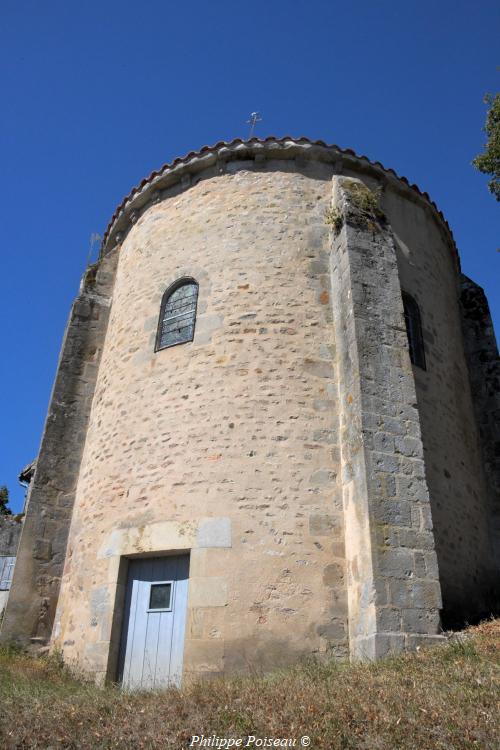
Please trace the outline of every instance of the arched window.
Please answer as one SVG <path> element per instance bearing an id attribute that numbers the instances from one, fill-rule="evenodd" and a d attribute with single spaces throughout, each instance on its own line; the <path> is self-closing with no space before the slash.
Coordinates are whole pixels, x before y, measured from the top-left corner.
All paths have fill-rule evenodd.
<path id="1" fill-rule="evenodd" d="M 426 368 L 425 352 L 422 332 L 420 311 L 417 301 L 409 294 L 402 291 L 402 295 L 404 310 L 404 314 L 409 346 L 410 359 L 413 364 L 425 370 Z"/>
<path id="2" fill-rule="evenodd" d="M 194 336 L 198 290 L 198 283 L 193 278 L 183 278 L 176 282 L 166 290 L 163 296 L 161 305 L 155 351 L 170 347 L 175 345 L 192 341 Z"/>

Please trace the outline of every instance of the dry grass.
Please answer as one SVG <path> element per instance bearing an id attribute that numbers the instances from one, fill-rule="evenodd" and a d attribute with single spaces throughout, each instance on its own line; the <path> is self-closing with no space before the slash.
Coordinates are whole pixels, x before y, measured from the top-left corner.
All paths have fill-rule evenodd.
<path id="1" fill-rule="evenodd" d="M 115 688 L 100 689 L 74 679 L 51 659 L 31 659 L 18 653 L 0 652 L 0 748 L 7 750 L 14 748 L 69 748 L 180 749 L 188 746 L 192 734 L 218 735 L 225 737 L 298 737 L 308 734 L 313 748 L 352 750 L 489 750 L 500 747 L 498 691 L 500 619 L 470 629 L 462 641 L 373 664 L 341 665 L 312 663 L 269 675 L 198 683 L 179 691 L 127 694 Z"/>

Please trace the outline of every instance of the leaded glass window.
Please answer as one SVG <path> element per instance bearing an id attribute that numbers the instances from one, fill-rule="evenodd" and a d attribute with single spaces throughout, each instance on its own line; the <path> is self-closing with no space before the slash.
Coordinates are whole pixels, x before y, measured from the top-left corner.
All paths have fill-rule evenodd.
<path id="1" fill-rule="evenodd" d="M 425 370 L 426 368 L 425 352 L 422 332 L 420 310 L 417 302 L 412 296 L 405 292 L 402 293 L 404 310 L 404 314 L 409 346 L 410 359 L 413 364 Z"/>
<path id="2" fill-rule="evenodd" d="M 166 291 L 162 301 L 156 346 L 156 351 L 193 340 L 195 326 L 198 291 L 198 284 L 192 279 L 182 279 Z"/>

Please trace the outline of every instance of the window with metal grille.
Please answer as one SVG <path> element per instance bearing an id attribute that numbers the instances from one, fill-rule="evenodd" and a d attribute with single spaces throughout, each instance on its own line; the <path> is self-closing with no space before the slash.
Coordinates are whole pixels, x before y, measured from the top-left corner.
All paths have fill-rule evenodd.
<path id="1" fill-rule="evenodd" d="M 192 341 L 194 336 L 198 290 L 198 284 L 194 279 L 186 278 L 178 281 L 166 290 L 162 300 L 155 351 L 183 343 Z"/>
<path id="2" fill-rule="evenodd" d="M 425 352 L 422 332 L 420 310 L 417 302 L 410 294 L 403 292 L 402 294 L 406 327 L 409 345 L 409 350 L 411 362 L 415 365 L 425 370 L 426 366 Z"/>
<path id="3" fill-rule="evenodd" d="M 10 590 L 15 561 L 16 560 L 15 556 L 0 556 L 0 591 L 5 590 Z"/>

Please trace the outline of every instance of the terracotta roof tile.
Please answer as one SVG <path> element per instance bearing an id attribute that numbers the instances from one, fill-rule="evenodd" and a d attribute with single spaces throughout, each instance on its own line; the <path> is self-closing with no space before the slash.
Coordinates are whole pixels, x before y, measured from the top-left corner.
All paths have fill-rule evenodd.
<path id="1" fill-rule="evenodd" d="M 268 136 L 264 138 L 255 137 L 245 140 L 238 138 L 228 142 L 220 141 L 211 146 L 207 145 L 202 146 L 198 151 L 191 151 L 183 157 L 177 157 L 170 164 L 166 163 L 158 170 L 153 171 L 149 176 L 145 178 L 124 198 L 115 211 L 104 235 L 101 247 L 101 253 L 105 250 L 108 240 L 116 222 L 121 215 L 127 204 L 151 182 L 168 171 L 183 164 L 187 164 L 191 159 L 210 153 L 214 153 L 222 149 L 270 143 L 283 144 L 290 142 L 298 145 L 303 144 L 322 147 L 326 149 L 338 152 L 340 156 L 349 156 L 361 161 L 365 161 L 371 166 L 382 171 L 403 183 L 422 197 L 432 206 L 443 223 L 449 235 L 458 262 L 458 254 L 455 244 L 452 231 L 442 213 L 426 192 L 422 192 L 417 185 L 411 184 L 406 177 L 398 175 L 392 168 L 387 168 L 378 161 L 371 161 L 366 155 L 358 155 L 353 149 L 343 149 L 334 144 L 327 144 L 321 140 L 311 140 L 303 136 L 297 137 L 286 135 L 281 137 Z"/>

